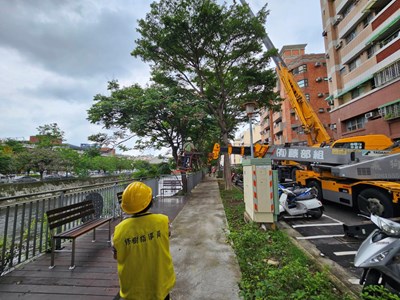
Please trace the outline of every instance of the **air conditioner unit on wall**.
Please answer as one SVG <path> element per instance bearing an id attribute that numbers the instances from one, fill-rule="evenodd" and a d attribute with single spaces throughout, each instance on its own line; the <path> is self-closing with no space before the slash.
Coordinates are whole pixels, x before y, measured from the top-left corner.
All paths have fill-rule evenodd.
<path id="1" fill-rule="evenodd" d="M 322 77 L 318 77 L 314 80 L 317 82 L 321 82 L 322 81 Z"/>
<path id="2" fill-rule="evenodd" d="M 338 15 L 334 17 L 334 20 L 333 25 L 336 25 L 340 23 L 340 21 L 344 18 L 340 15 Z"/>
<path id="3" fill-rule="evenodd" d="M 316 62 L 314 66 L 317 67 L 321 66 L 321 62 Z"/>
<path id="4" fill-rule="evenodd" d="M 343 43 L 341 40 L 340 42 L 339 42 L 335 45 L 335 49 L 337 50 L 341 48 Z"/>
<path id="5" fill-rule="evenodd" d="M 367 119 L 371 119 L 375 118 L 379 116 L 379 114 L 373 111 L 374 112 L 369 112 L 365 114 L 365 118 Z"/>

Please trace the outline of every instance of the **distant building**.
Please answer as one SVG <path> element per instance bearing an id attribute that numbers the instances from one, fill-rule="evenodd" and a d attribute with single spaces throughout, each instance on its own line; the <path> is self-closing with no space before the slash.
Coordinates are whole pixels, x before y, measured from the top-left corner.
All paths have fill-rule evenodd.
<path id="1" fill-rule="evenodd" d="M 35 144 L 39 143 L 41 140 L 42 139 L 47 138 L 47 136 L 43 135 L 36 135 L 34 136 L 30 136 L 29 141 L 30 143 Z M 51 141 L 53 145 L 60 145 L 62 144 L 62 140 L 60 139 L 52 139 L 52 141 Z"/>
<path id="2" fill-rule="evenodd" d="M 298 44 L 296 45 L 286 45 L 281 48 L 280 55 L 293 75 L 320 121 L 324 124 L 326 129 L 331 136 L 334 134 L 329 130 L 330 120 L 329 113 L 330 107 L 324 99 L 329 96 L 326 63 L 324 54 L 306 54 L 305 51 L 306 44 Z M 281 111 L 273 113 L 272 111 L 264 110 L 261 115 L 261 139 L 270 144 L 279 144 L 290 143 L 296 145 L 307 145 L 307 138 L 302 129 L 302 125 L 299 118 L 292 107 L 285 89 L 280 79 L 277 84 L 277 89 L 281 98 L 286 99 L 282 102 Z"/>
<path id="3" fill-rule="evenodd" d="M 115 156 L 116 152 L 117 151 L 113 148 L 106 147 L 102 147 L 98 150 L 100 151 L 100 155 L 103 156 Z"/>
<path id="4" fill-rule="evenodd" d="M 241 133 L 240 131 L 239 137 L 232 142 L 231 143 L 232 146 L 236 146 L 240 147 L 242 146 L 249 147 L 251 143 L 250 142 L 250 129 L 248 125 L 246 125 L 246 129 L 244 129 Z M 254 123 L 256 124 L 252 124 L 253 142 L 253 143 L 257 143 L 262 142 L 261 139 L 261 133 L 260 135 L 261 129 L 260 124 Z M 231 154 L 230 158 L 232 166 L 233 165 L 240 165 L 242 162 L 242 156 L 237 154 Z"/>
<path id="5" fill-rule="evenodd" d="M 334 1 L 320 0 L 323 26 L 322 36 L 324 37 L 329 84 L 329 96 L 325 99 L 331 106 L 331 125 L 337 132 L 337 137 L 348 137 L 358 135 L 381 133 L 385 134 L 393 139 L 400 139 L 400 0 L 338 0 Z"/>

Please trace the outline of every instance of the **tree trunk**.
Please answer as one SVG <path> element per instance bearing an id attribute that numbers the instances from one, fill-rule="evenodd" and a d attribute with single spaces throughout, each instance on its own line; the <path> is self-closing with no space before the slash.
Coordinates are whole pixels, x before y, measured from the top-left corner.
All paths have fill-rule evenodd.
<path id="1" fill-rule="evenodd" d="M 178 147 L 172 146 L 172 154 L 175 161 L 178 167 Z"/>
<path id="2" fill-rule="evenodd" d="M 230 158 L 228 153 L 225 153 L 224 156 L 224 171 L 225 189 L 228 190 L 232 190 L 231 171 L 231 167 Z M 228 136 L 227 132 L 226 134 L 225 132 L 223 135 L 223 141 L 225 146 L 227 147 L 229 143 Z"/>

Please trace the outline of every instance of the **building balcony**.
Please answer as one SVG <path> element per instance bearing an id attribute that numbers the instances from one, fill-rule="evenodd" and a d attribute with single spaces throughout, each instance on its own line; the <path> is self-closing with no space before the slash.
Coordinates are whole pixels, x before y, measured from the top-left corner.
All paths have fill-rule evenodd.
<path id="1" fill-rule="evenodd" d="M 281 122 L 277 123 L 275 123 L 274 126 L 274 133 L 278 134 L 279 133 L 283 131 L 283 123 Z"/>

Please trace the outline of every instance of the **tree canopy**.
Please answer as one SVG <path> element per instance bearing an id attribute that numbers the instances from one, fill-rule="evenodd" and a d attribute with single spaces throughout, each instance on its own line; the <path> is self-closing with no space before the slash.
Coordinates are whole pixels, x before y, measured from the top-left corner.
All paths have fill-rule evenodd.
<path id="1" fill-rule="evenodd" d="M 135 148 L 142 149 L 151 147 L 158 149 L 165 147 L 171 148 L 174 159 L 177 160 L 178 155 L 178 151 L 186 137 L 191 137 L 197 141 L 203 132 L 208 128 L 212 127 L 216 123 L 211 119 L 206 116 L 200 102 L 193 99 L 193 95 L 186 95 L 184 90 L 169 86 L 155 84 L 151 86 L 144 88 L 136 84 L 128 87 L 120 88 L 116 81 L 109 82 L 110 95 L 108 96 L 98 94 L 94 98 L 94 103 L 88 111 L 88 119 L 94 123 L 100 123 L 107 129 L 118 128 L 117 135 L 113 139 L 103 134 L 99 134 L 91 137 L 91 139 L 101 143 L 118 142 L 117 136 L 120 140 L 128 139 L 133 133 L 137 138 Z"/>
<path id="2" fill-rule="evenodd" d="M 178 86 L 194 96 L 189 99 L 200 99 L 207 114 L 212 115 L 215 119 L 221 131 L 222 144 L 228 144 L 229 139 L 237 127 L 244 119 L 243 106 L 245 102 L 254 101 L 261 107 L 276 109 L 280 99 L 273 89 L 276 83 L 276 76 L 273 70 L 269 69 L 270 53 L 263 51 L 262 39 L 265 34 L 264 25 L 268 12 L 265 5 L 255 17 L 250 16 L 249 7 L 235 4 L 229 7 L 225 4 L 220 5 L 214 0 L 162 0 L 151 3 L 151 10 L 144 19 L 139 20 L 139 25 L 137 29 L 141 36 L 136 42 L 136 46 L 131 54 L 151 64 L 152 78 L 156 83 Z M 227 187 L 230 188 L 230 164 L 228 156 L 225 156 L 224 166 Z"/>

